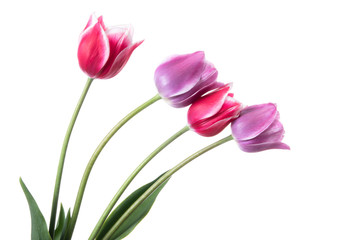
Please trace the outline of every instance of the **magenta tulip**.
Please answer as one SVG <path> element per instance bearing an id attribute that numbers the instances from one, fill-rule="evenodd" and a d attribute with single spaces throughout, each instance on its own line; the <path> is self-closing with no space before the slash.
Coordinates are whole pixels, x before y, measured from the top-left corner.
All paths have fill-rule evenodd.
<path id="1" fill-rule="evenodd" d="M 78 59 L 80 67 L 90 78 L 107 79 L 114 77 L 120 72 L 127 62 L 133 52 L 143 41 L 132 43 L 132 34 L 133 30 L 131 26 L 124 26 L 106 27 L 101 16 L 97 19 L 93 13 L 90 18 L 85 28 L 80 35 L 80 38 L 78 50 Z"/>
<path id="2" fill-rule="evenodd" d="M 269 104 L 264 104 L 251 106 L 247 107 L 241 111 L 241 114 L 239 118 L 233 121 L 231 126 L 232 130 L 232 134 L 241 149 L 246 152 L 257 152 L 270 149 L 290 149 L 290 147 L 284 143 L 281 142 L 283 138 L 284 134 L 284 129 L 282 125 L 279 120 L 279 113 L 277 110 L 276 105 L 272 103 L 267 103 Z"/>
<path id="3" fill-rule="evenodd" d="M 213 136 L 221 132 L 230 122 L 238 117 L 242 108 L 242 104 L 237 101 L 233 98 L 233 94 L 229 92 L 231 85 L 227 84 L 202 97 L 193 103 L 190 107 L 188 111 L 188 123 L 191 129 L 200 135 L 208 137 Z"/>
<path id="4" fill-rule="evenodd" d="M 207 92 L 224 85 L 221 83 L 216 82 L 218 72 L 213 65 L 205 60 L 204 52 L 200 51 L 194 53 L 176 56 L 172 57 L 163 63 L 156 69 L 154 79 L 160 96 L 173 107 L 183 107 L 188 106 Z"/>

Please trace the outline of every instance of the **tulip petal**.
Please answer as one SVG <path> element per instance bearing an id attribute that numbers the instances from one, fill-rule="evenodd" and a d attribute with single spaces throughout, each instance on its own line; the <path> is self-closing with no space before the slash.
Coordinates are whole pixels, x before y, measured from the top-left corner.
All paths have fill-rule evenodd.
<path id="1" fill-rule="evenodd" d="M 130 42 L 129 39 L 127 39 L 129 35 L 131 35 L 132 29 L 131 26 L 119 26 L 117 27 L 112 27 L 107 29 L 105 33 L 106 33 L 107 37 L 109 40 L 110 54 L 108 60 L 96 77 L 99 78 L 105 78 L 101 76 L 108 76 L 117 56 L 121 53 L 121 51 L 127 48 L 131 43 L 131 36 L 130 37 Z"/>
<path id="2" fill-rule="evenodd" d="M 279 149 L 290 150 L 290 148 L 287 144 L 280 142 L 265 143 L 257 144 L 247 144 L 246 141 L 238 141 L 238 144 L 241 149 L 242 150 L 246 152 L 258 152 L 266 150 L 275 149 Z"/>
<path id="3" fill-rule="evenodd" d="M 217 116 L 217 117 L 205 122 L 191 126 L 191 129 L 197 133 L 203 136 L 208 137 L 214 136 L 221 132 L 223 130 L 237 117 L 236 112 L 235 113 L 234 111 L 235 115 L 227 114 L 227 116 Z"/>
<path id="4" fill-rule="evenodd" d="M 183 95 L 177 96 L 173 98 L 165 99 L 171 106 L 178 108 L 187 106 L 193 103 L 199 99 L 200 97 L 206 93 L 216 89 L 224 86 L 224 84 L 219 82 L 215 82 L 207 86 L 205 86 L 189 96 L 185 98 Z M 186 98 L 182 100 L 180 100 L 176 99 L 179 97 L 179 99 Z"/>
<path id="5" fill-rule="evenodd" d="M 80 68 L 90 77 L 94 78 L 96 75 L 103 67 L 107 61 L 110 53 L 110 51 L 108 39 L 103 29 L 102 28 L 100 23 L 96 23 L 96 24 L 88 28 L 82 33 L 80 37 L 80 41 L 78 51 L 78 57 Z"/>
<path id="6" fill-rule="evenodd" d="M 131 25 L 125 25 L 123 26 L 118 26 L 109 28 L 106 30 L 106 34 L 109 40 L 111 53 L 112 52 L 113 52 L 115 56 L 114 58 L 124 49 L 131 45 L 133 32 L 133 29 Z"/>
<path id="7" fill-rule="evenodd" d="M 105 24 L 103 20 L 103 18 L 101 15 L 98 19 L 98 21 L 103 29 L 104 30 L 106 30 L 106 28 Z"/>
<path id="8" fill-rule="evenodd" d="M 104 31 L 105 29 L 106 31 L 105 23 L 104 25 L 103 17 L 101 16 L 97 18 L 96 19 L 96 15 L 93 13 L 90 17 L 83 31 L 84 31 L 88 28 L 96 24 L 96 23 L 100 23 L 100 24 Z"/>
<path id="9" fill-rule="evenodd" d="M 267 143 L 279 142 L 283 139 L 284 135 L 284 130 L 283 125 L 279 122 L 281 121 L 276 120 L 263 132 L 255 138 L 248 140 L 247 141 L 252 144 Z"/>
<path id="10" fill-rule="evenodd" d="M 220 111 L 213 116 L 211 117 L 195 123 L 191 126 L 192 129 L 199 134 L 206 137 L 213 136 L 219 133 L 224 129 L 226 128 L 229 123 L 238 117 L 242 108 L 242 104 L 234 99 L 228 96 Z"/>
<path id="11" fill-rule="evenodd" d="M 198 121 L 192 124 L 193 129 L 194 128 L 198 128 L 203 126 L 207 126 L 209 127 L 223 119 L 234 119 L 238 117 L 239 117 L 241 109 L 241 103 L 240 103 L 234 99 L 228 96 L 227 99 L 220 110 L 215 114 L 209 117 Z M 232 100 L 227 100 L 230 99 Z"/>
<path id="12" fill-rule="evenodd" d="M 214 121 L 210 124 L 208 123 L 204 123 L 201 125 L 193 126 L 191 129 L 200 135 L 205 137 L 209 137 L 217 135 L 219 133 L 228 126 L 233 118 L 231 117 L 229 117 L 229 118 L 217 120 L 218 121 Z"/>
<path id="13" fill-rule="evenodd" d="M 98 21 L 94 13 L 90 16 L 90 17 L 88 21 L 86 26 L 85 27 L 83 31 L 84 31 L 88 28 L 96 24 Z"/>
<path id="14" fill-rule="evenodd" d="M 257 136 L 267 129 L 273 122 L 276 119 L 277 113 L 276 105 L 272 103 L 257 105 L 250 106 L 241 111 L 240 117 L 233 122 L 231 127 L 233 135 L 236 140 L 242 141 L 251 139 Z"/>
<path id="15" fill-rule="evenodd" d="M 214 115 L 221 109 L 224 103 L 231 86 L 230 84 L 226 84 L 225 86 L 219 89 L 204 96 L 195 102 L 191 105 L 188 111 L 188 123 L 191 125 L 197 122 L 201 121 Z"/>
<path id="16" fill-rule="evenodd" d="M 183 94 L 175 96 L 164 100 L 168 100 L 168 103 L 174 107 L 184 107 L 189 105 L 194 102 L 207 92 L 208 92 L 217 88 L 223 87 L 225 85 L 222 83 L 216 82 L 217 77 L 218 73 L 216 69 L 212 67 L 211 71 L 207 71 L 196 85 L 191 89 L 187 92 Z"/>
<path id="17" fill-rule="evenodd" d="M 123 68 L 129 59 L 132 53 L 143 41 L 143 40 L 129 46 L 121 51 L 120 53 L 115 59 L 110 68 L 106 69 L 106 71 L 101 71 L 101 72 L 97 77 L 97 78 L 102 79 L 108 79 L 113 77 L 117 75 Z"/>
<path id="18" fill-rule="evenodd" d="M 205 65 L 204 58 L 204 52 L 199 51 L 191 54 L 176 56 L 170 59 L 162 64 L 156 69 L 154 79 L 155 77 L 155 83 L 159 93 L 163 98 L 168 98 L 180 95 L 187 92 L 197 84 L 204 70 Z"/>

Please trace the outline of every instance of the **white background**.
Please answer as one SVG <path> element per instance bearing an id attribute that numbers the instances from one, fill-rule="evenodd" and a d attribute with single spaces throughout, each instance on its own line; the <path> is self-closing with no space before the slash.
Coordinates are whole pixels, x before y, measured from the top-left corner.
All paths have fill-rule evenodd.
<path id="1" fill-rule="evenodd" d="M 48 222 L 56 170 L 62 142 L 68 123 L 86 80 L 85 74 L 79 69 L 76 56 L 78 37 L 92 11 L 103 16 L 107 26 L 131 23 L 135 29 L 134 40 L 146 39 L 144 43 L 135 51 L 124 70 L 112 80 L 95 80 L 88 94 L 75 126 L 68 150 L 64 171 L 60 200 L 67 209 L 73 205 L 83 170 L 95 148 L 110 129 L 129 111 L 156 94 L 153 78 L 154 69 L 168 56 L 203 50 L 208 60 L 214 63 L 219 72 L 219 82 L 234 82 L 233 91 L 237 99 L 247 105 L 271 102 L 277 103 L 286 132 L 284 141 L 291 146 L 291 151 L 272 150 L 254 154 L 242 153 L 234 142 L 228 143 L 202 156 L 176 174 L 160 194 L 150 213 L 128 238 L 133 240 L 154 239 L 244 239 L 248 240 L 273 239 L 360 239 L 360 197 L 359 110 L 360 48 L 360 7 L 358 1 L 305 0 L 301 1 L 161 1 L 157 0 L 141 1 L 22 1 L 3 1 L 0 5 L 1 35 L 0 40 L 1 82 L 0 93 L 1 121 L 0 129 L 1 239 L 30 239 L 30 216 L 27 203 L 17 179 L 21 176 L 36 199 Z M 152 150 L 186 124 L 186 109 L 173 109 L 162 100 L 141 113 L 121 129 L 109 143 L 99 157 L 90 178 L 73 239 L 86 239 L 112 196 L 130 173 Z M 221 135 L 211 138 L 204 138 L 188 132 L 158 155 L 138 176 L 125 195 L 151 180 L 195 151 L 230 133 L 228 128 Z"/>

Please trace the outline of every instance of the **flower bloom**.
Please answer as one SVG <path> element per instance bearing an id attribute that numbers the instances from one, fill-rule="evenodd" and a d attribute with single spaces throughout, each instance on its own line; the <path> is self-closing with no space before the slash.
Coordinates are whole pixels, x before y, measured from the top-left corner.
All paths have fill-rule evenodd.
<path id="1" fill-rule="evenodd" d="M 282 125 L 279 120 L 279 113 L 277 110 L 276 105 L 272 103 L 265 104 L 255 105 L 247 107 L 241 111 L 240 117 L 232 122 L 231 126 L 232 130 L 232 134 L 241 149 L 246 152 L 257 152 L 270 149 L 290 149 L 290 147 L 284 143 L 281 142 L 283 138 L 284 134 L 284 129 Z"/>
<path id="2" fill-rule="evenodd" d="M 78 50 L 78 59 L 80 67 L 90 78 L 108 79 L 114 77 L 120 72 L 127 62 L 135 48 L 137 48 L 142 42 L 142 41 L 132 44 L 132 34 L 133 30 L 131 26 L 124 26 L 106 27 L 101 16 L 97 19 L 93 13 L 90 18 L 85 28 L 80 35 L 80 38 Z"/>
<path id="3" fill-rule="evenodd" d="M 195 101 L 190 107 L 188 111 L 188 123 L 191 129 L 200 135 L 208 137 L 213 136 L 219 133 L 234 119 L 238 117 L 242 108 L 242 104 L 234 99 L 232 93 L 228 93 L 231 87 L 231 84 L 227 84 L 224 86 L 219 88 Z"/>
<path id="4" fill-rule="evenodd" d="M 156 69 L 154 78 L 156 86 L 161 97 L 173 107 L 183 107 L 188 106 L 207 92 L 223 85 L 224 84 L 216 82 L 218 73 L 215 67 L 210 63 L 206 61 L 204 52 L 200 51 L 189 54 L 181 55 L 172 57 L 163 63 Z"/>

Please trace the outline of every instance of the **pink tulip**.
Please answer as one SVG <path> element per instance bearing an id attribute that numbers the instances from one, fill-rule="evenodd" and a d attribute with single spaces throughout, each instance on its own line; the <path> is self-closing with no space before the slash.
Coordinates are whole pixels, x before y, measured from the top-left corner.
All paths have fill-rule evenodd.
<path id="1" fill-rule="evenodd" d="M 226 84 L 226 85 L 217 89 L 202 97 L 193 103 L 190 107 L 188 111 L 188 121 L 190 128 L 200 135 L 208 137 L 213 136 L 219 133 L 234 119 L 238 117 L 242 108 L 242 104 L 235 100 L 232 93 L 228 93 L 231 87 L 231 84 Z"/>
<path id="2" fill-rule="evenodd" d="M 283 138 L 284 134 L 284 129 L 282 125 L 279 120 L 279 113 L 277 110 L 276 105 L 272 103 L 267 103 L 269 104 L 264 104 L 251 106 L 247 107 L 241 111 L 241 114 L 239 118 L 233 121 L 231 126 L 232 130 L 232 134 L 241 149 L 246 152 L 257 152 L 270 149 L 290 149 L 289 146 L 281 142 Z"/>
<path id="3" fill-rule="evenodd" d="M 224 84 L 216 82 L 218 73 L 216 69 L 212 64 L 205 60 L 205 55 L 203 51 L 199 51 L 189 54 L 173 56 L 163 63 L 156 69 L 154 79 L 160 96 L 168 103 L 172 106 L 178 108 L 188 106 L 201 97 L 205 93 L 221 86 Z"/>
<path id="4" fill-rule="evenodd" d="M 124 26 L 106 27 L 101 16 L 98 19 L 93 13 L 90 18 L 85 28 L 80 35 L 80 38 L 78 50 L 78 59 L 80 67 L 90 78 L 107 79 L 114 77 L 120 72 L 127 62 L 135 48 L 137 48 L 143 41 L 132 44 L 132 34 L 133 30 L 131 26 Z"/>

